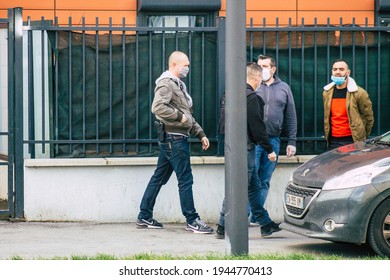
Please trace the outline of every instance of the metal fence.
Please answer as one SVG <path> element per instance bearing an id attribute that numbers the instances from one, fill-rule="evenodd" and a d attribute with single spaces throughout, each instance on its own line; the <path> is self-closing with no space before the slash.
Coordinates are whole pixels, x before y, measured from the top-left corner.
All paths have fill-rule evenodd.
<path id="1" fill-rule="evenodd" d="M 167 58 L 172 51 L 181 50 L 187 53 L 191 61 L 190 74 L 186 81 L 194 101 L 194 114 L 211 141 L 211 149 L 203 153 L 197 139 L 191 139 L 191 155 L 221 155 L 223 151 L 218 135 L 219 100 L 224 90 L 224 73 L 225 33 L 224 18 L 220 18 L 217 27 L 152 27 L 128 27 L 124 19 L 122 26 L 100 26 L 97 18 L 95 26 L 87 26 L 84 21 L 79 25 L 74 25 L 70 17 L 68 26 L 58 26 L 56 18 L 53 22 L 43 19 L 39 22 L 26 22 L 23 28 L 27 42 L 26 52 L 28 57 L 27 68 L 28 85 L 24 97 L 28 112 L 28 134 L 23 140 L 31 157 L 60 157 L 149 156 L 157 154 L 155 129 L 153 125 L 154 116 L 150 112 L 155 79 L 167 68 Z M 265 21 L 256 26 L 253 21 L 247 29 L 247 61 L 256 61 L 259 54 L 273 55 L 277 62 L 277 74 L 291 86 L 296 105 L 298 120 L 298 154 L 318 154 L 325 150 L 323 131 L 322 87 L 329 82 L 332 60 L 342 57 L 349 61 L 352 75 L 358 83 L 369 92 L 375 113 L 375 127 L 372 135 L 378 135 L 390 130 L 389 118 L 390 113 L 385 109 L 389 107 L 390 44 L 389 27 L 359 26 L 354 24 L 333 26 L 329 24 L 307 26 L 302 19 L 302 26 L 267 26 Z"/>
<path id="2" fill-rule="evenodd" d="M 291 26 L 291 20 L 288 26 L 278 26 L 278 20 L 275 27 L 268 27 L 264 19 L 260 26 L 255 26 L 252 20 L 248 31 L 247 39 L 248 51 L 248 59 L 256 62 L 258 54 L 270 54 L 276 58 L 277 66 L 277 74 L 290 85 L 295 99 L 298 122 L 298 154 L 317 154 L 325 151 L 325 142 L 323 130 L 323 106 L 322 97 L 323 87 L 330 82 L 332 64 L 335 59 L 344 58 L 349 62 L 352 77 L 357 81 L 358 85 L 367 90 L 373 103 L 373 107 L 375 118 L 375 125 L 371 136 L 379 135 L 390 130 L 390 126 L 388 122 L 390 115 L 387 109 L 390 104 L 390 98 L 388 94 L 390 90 L 390 83 L 389 79 L 390 73 L 390 27 L 368 26 L 368 20 L 364 26 L 359 26 L 355 24 L 344 24 L 340 18 L 340 25 L 334 26 L 329 24 L 323 25 L 316 24 L 309 26 L 304 24 L 304 18 L 300 26 Z"/>
<path id="3" fill-rule="evenodd" d="M 153 123 L 154 118 L 150 111 L 155 80 L 167 67 L 167 60 L 170 53 L 178 49 L 187 53 L 191 62 L 190 74 L 186 81 L 188 88 L 194 99 L 194 114 L 212 142 L 216 143 L 217 79 L 217 29 L 210 27 L 184 28 L 153 28 L 127 27 L 124 19 L 122 26 L 100 26 L 96 18 L 96 26 L 86 26 L 84 22 L 80 25 L 74 26 L 70 17 L 68 26 L 58 26 L 57 21 L 51 24 L 44 20 L 33 25 L 30 21 L 23 27 L 28 36 L 28 111 L 29 133 L 27 142 L 31 157 L 49 153 L 51 157 L 116 156 L 148 156 L 156 154 L 156 133 Z M 201 153 L 201 145 L 191 145 L 192 154 Z M 37 54 L 34 49 L 34 40 L 38 41 L 39 49 Z M 38 143 L 41 147 L 37 152 Z M 197 142 L 194 138 L 191 142 Z"/>

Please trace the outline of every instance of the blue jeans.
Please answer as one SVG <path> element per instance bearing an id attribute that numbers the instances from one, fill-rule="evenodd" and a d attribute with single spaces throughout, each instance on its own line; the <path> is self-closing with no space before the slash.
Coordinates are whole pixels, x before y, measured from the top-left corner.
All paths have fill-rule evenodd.
<path id="1" fill-rule="evenodd" d="M 260 191 L 259 193 L 260 185 L 260 181 L 258 175 L 256 171 L 255 160 L 256 152 L 255 154 L 255 149 L 251 149 L 253 150 L 248 151 L 247 158 L 248 156 L 248 196 L 249 202 L 254 220 L 260 224 L 261 227 L 268 224 L 272 221 L 269 216 L 268 213 L 260 203 Z M 224 218 L 225 210 L 225 198 L 223 201 L 221 213 L 220 214 L 219 225 L 224 226 L 225 224 Z"/>
<path id="2" fill-rule="evenodd" d="M 170 178 L 173 171 L 175 171 L 177 177 L 181 209 L 187 223 L 191 223 L 199 216 L 195 209 L 192 189 L 193 181 L 192 168 L 191 170 L 190 159 L 189 144 L 187 139 L 189 137 L 166 134 L 165 140 L 159 143 L 160 153 L 155 171 L 148 184 L 143 196 L 140 206 L 140 212 L 137 219 L 148 219 L 153 217 L 153 209 L 158 195 L 162 186 L 166 184 Z"/>
<path id="3" fill-rule="evenodd" d="M 256 145 L 256 169 L 258 173 L 259 178 L 261 182 L 260 189 L 260 204 L 264 207 L 267 196 L 269 191 L 271 178 L 276 166 L 280 150 L 280 137 L 269 137 L 270 142 L 273 147 L 273 151 L 277 154 L 277 159 L 275 162 L 271 162 L 268 158 L 268 154 L 260 145 Z"/>

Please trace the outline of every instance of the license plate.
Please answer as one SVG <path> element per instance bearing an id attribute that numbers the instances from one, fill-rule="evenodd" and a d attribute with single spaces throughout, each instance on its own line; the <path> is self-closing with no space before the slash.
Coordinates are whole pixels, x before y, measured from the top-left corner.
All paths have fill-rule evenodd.
<path id="1" fill-rule="evenodd" d="M 304 209 L 304 198 L 302 197 L 289 194 L 286 194 L 286 204 L 290 206 L 302 209 Z"/>

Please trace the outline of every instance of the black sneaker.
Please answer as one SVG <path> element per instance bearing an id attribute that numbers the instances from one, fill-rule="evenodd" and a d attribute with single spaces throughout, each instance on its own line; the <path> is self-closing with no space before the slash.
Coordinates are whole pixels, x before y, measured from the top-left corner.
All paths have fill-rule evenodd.
<path id="1" fill-rule="evenodd" d="M 163 225 L 155 220 L 156 219 L 151 218 L 149 219 L 138 219 L 136 223 L 138 227 L 142 228 L 146 228 L 159 229 L 163 228 Z"/>
<path id="2" fill-rule="evenodd" d="M 193 231 L 194 233 L 198 233 L 209 234 L 213 232 L 213 229 L 210 227 L 204 222 L 199 218 L 196 218 L 191 224 L 187 224 L 186 230 L 189 231 Z"/>
<path id="3" fill-rule="evenodd" d="M 269 236 L 273 233 L 276 232 L 281 231 L 281 228 L 279 227 L 280 223 L 278 224 L 272 221 L 270 223 L 264 226 L 261 226 L 261 235 L 262 237 Z"/>
<path id="4" fill-rule="evenodd" d="M 217 225 L 216 234 L 216 238 L 220 239 L 224 239 L 225 237 L 225 235 L 224 226 L 222 226 L 218 224 Z"/>

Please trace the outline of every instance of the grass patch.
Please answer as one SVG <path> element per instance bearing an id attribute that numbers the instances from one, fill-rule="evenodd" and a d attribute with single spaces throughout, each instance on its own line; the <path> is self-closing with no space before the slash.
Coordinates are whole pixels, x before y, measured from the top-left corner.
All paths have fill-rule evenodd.
<path id="1" fill-rule="evenodd" d="M 130 256 L 122 257 L 106 254 L 99 254 L 95 256 L 85 256 L 85 255 L 66 257 L 56 257 L 48 259 L 46 258 L 34 258 L 34 260 L 390 260 L 388 257 L 372 256 L 353 258 L 337 255 L 323 255 L 304 253 L 276 254 L 261 254 L 241 255 L 237 256 L 231 255 L 220 255 L 216 254 L 198 255 L 183 256 L 165 255 L 160 255 L 147 253 L 143 253 Z M 21 257 L 15 256 L 10 259 L 13 260 L 25 260 Z"/>

